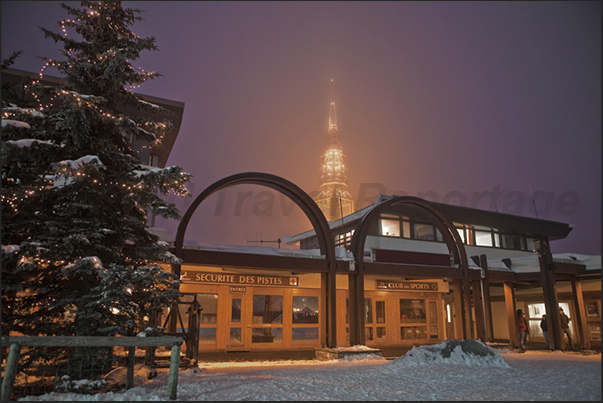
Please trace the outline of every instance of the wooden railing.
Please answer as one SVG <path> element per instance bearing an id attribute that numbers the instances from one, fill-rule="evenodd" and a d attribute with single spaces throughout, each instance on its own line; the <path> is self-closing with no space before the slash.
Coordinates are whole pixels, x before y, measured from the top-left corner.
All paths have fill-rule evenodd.
<path id="1" fill-rule="evenodd" d="M 127 363 L 126 388 L 133 388 L 134 378 L 135 347 L 151 347 L 172 346 L 167 389 L 168 398 L 175 401 L 177 397 L 178 371 L 180 360 L 180 353 L 183 337 L 168 336 L 150 337 L 106 337 L 84 336 L 62 337 L 58 336 L 38 337 L 32 337 L 24 336 L 12 337 L 2 336 L 1 341 L 1 346 L 10 346 L 9 354 L 6 363 L 5 373 L 1 384 L 0 401 L 10 401 L 18 368 L 21 347 L 112 347 L 116 346 L 129 347 Z"/>

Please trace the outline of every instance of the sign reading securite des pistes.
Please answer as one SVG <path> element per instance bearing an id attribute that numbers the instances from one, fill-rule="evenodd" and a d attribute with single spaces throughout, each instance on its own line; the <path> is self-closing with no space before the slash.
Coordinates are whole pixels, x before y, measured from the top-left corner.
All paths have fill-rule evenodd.
<path id="1" fill-rule="evenodd" d="M 242 274 L 207 272 L 189 270 L 189 271 L 181 271 L 181 281 L 189 283 L 208 283 L 231 284 L 257 285 L 280 286 L 286 286 L 295 287 L 299 286 L 299 277 L 291 276 L 274 276 Z"/>

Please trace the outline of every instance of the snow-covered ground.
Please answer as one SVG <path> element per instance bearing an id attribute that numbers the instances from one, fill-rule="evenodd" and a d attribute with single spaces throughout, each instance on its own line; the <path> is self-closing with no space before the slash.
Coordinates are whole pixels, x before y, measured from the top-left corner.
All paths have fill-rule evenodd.
<path id="1" fill-rule="evenodd" d="M 587 354 L 571 352 L 528 351 L 520 354 L 509 350 L 496 350 L 480 342 L 460 345 L 458 341 L 449 341 L 440 344 L 415 348 L 391 361 L 376 355 L 365 354 L 357 358 L 326 361 L 311 360 L 216 363 L 201 363 L 198 368 L 180 370 L 178 384 L 178 400 L 185 401 L 211 400 L 216 401 L 254 400 L 263 401 L 288 400 L 294 401 L 327 400 L 345 401 L 370 400 L 381 401 L 392 400 L 518 400 L 601 401 L 601 354 Z M 30 396 L 19 400 L 68 401 L 148 401 L 167 400 L 167 370 L 152 380 L 147 380 L 145 367 L 139 367 L 135 379 L 135 387 L 121 393 L 110 392 L 92 395 L 52 393 L 36 397 Z M 123 371 L 111 375 L 113 382 L 123 375 Z"/>

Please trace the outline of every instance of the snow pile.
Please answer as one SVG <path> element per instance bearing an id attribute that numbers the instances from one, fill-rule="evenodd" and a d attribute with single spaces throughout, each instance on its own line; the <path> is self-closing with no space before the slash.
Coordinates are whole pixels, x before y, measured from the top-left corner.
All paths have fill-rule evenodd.
<path id="1" fill-rule="evenodd" d="M 507 361 L 498 354 L 495 350 L 479 340 L 448 340 L 439 344 L 414 347 L 404 355 L 395 359 L 384 365 L 384 371 L 395 371 L 400 368 L 431 365 L 436 366 L 443 364 L 506 368 L 511 368 Z"/>
<path id="2" fill-rule="evenodd" d="M 81 380 L 72 380 L 67 374 L 61 378 L 61 383 L 55 387 L 55 390 L 60 393 L 72 392 L 83 393 L 94 393 L 104 387 L 107 383 L 104 379 L 93 381 L 85 379 Z"/>
<path id="3" fill-rule="evenodd" d="M 336 350 L 343 351 L 348 352 L 346 351 L 355 352 L 373 352 L 379 350 L 365 345 L 355 345 L 350 347 L 344 346 L 337 346 L 330 349 L 331 350 Z"/>

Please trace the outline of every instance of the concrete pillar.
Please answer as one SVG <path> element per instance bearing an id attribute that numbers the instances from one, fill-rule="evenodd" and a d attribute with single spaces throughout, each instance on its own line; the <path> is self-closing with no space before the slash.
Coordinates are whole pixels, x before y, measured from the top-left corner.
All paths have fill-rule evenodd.
<path id="1" fill-rule="evenodd" d="M 563 338 L 558 311 L 558 301 L 555 280 L 555 275 L 556 265 L 554 264 L 552 255 L 550 251 L 548 240 L 539 241 L 535 240 L 535 249 L 538 253 L 542 287 L 546 313 L 547 325 L 549 336 L 549 342 L 551 350 L 560 350 L 563 346 Z"/>
<path id="2" fill-rule="evenodd" d="M 574 319 L 575 329 L 577 330 L 576 341 L 579 341 L 583 349 L 590 349 L 590 330 L 588 325 L 582 289 L 582 284 L 580 280 L 574 278 L 571 280 L 572 286 L 572 290 L 574 295 L 575 313 L 576 317 Z"/>
<path id="3" fill-rule="evenodd" d="M 518 331 L 515 318 L 516 316 L 514 289 L 513 284 L 508 282 L 503 283 L 505 302 L 507 320 L 508 324 L 509 336 L 510 343 L 515 347 L 519 347 L 519 342 Z"/>
<path id="4" fill-rule="evenodd" d="M 487 261 L 487 256 L 483 253 L 480 257 L 480 265 L 484 271 L 483 291 L 484 299 L 484 304 L 486 323 L 486 330 L 487 336 L 486 340 L 491 341 L 494 339 L 494 335 L 492 314 L 492 310 L 490 294 L 490 290 L 489 271 Z"/>

